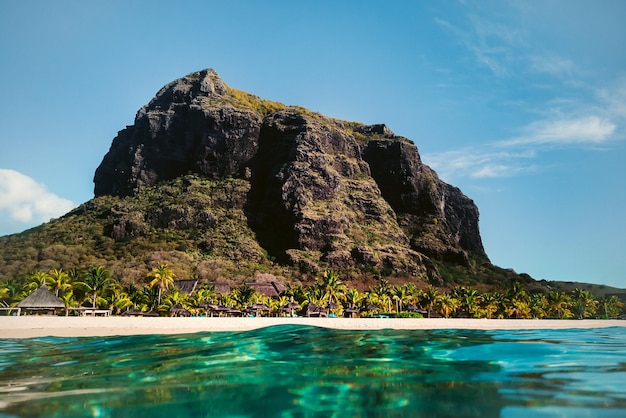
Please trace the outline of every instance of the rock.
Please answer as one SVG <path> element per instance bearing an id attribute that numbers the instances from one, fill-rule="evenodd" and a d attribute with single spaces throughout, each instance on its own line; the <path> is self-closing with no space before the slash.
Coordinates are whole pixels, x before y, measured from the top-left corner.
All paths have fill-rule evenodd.
<path id="1" fill-rule="evenodd" d="M 163 87 L 152 101 L 138 112 L 134 124 L 119 132 L 94 175 L 95 195 L 132 196 L 159 183 L 190 174 L 212 179 L 236 178 L 249 183 L 248 194 L 235 193 L 236 201 L 220 204 L 244 209 L 248 222 L 261 246 L 278 261 L 298 266 L 304 271 L 315 271 L 322 268 L 374 267 L 412 275 L 422 275 L 433 283 L 442 280 L 430 258 L 469 266 L 471 256 L 488 260 L 483 248 L 478 227 L 478 210 L 475 204 L 458 189 L 440 180 L 434 171 L 422 163 L 416 146 L 407 139 L 397 136 L 384 124 L 368 125 L 336 120 L 298 107 L 288 107 L 227 87 L 213 70 L 204 70 L 179 79 Z M 144 232 L 145 227 L 205 230 L 216 222 L 210 211 L 203 212 L 201 198 L 197 204 L 154 208 L 141 219 L 120 219 L 112 229 L 114 239 L 125 239 Z M 215 241 L 206 236 L 200 249 L 215 251 Z"/>
<path id="2" fill-rule="evenodd" d="M 227 88 L 213 70 L 205 70 L 172 82 L 161 89 L 153 100 L 137 112 L 134 124 L 119 132 L 109 151 L 96 171 L 94 178 L 96 197 L 103 195 L 128 196 L 159 182 L 175 178 L 188 173 L 193 173 L 212 178 L 239 176 L 244 166 L 256 154 L 262 117 L 250 109 L 237 108 L 232 99 L 227 96 Z"/>

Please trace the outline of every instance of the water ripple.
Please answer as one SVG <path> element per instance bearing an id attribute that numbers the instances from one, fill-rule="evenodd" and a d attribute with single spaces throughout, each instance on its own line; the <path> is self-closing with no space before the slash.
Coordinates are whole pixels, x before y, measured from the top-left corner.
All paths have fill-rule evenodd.
<path id="1" fill-rule="evenodd" d="M 392 330 L 358 331 L 334 330 L 305 326 L 285 325 L 244 332 L 222 332 L 167 336 L 156 335 L 117 337 L 6 339 L 0 340 L 0 417 L 16 416 L 77 417 L 87 416 L 110 417 L 134 416 L 169 417 L 238 416 L 242 417 L 387 416 L 527 416 L 530 410 L 543 416 L 553 416 L 554 411 L 565 410 L 577 415 L 592 411 L 595 416 L 609 416 L 616 411 L 626 413 L 626 329 L 507 331 L 396 331 Z"/>

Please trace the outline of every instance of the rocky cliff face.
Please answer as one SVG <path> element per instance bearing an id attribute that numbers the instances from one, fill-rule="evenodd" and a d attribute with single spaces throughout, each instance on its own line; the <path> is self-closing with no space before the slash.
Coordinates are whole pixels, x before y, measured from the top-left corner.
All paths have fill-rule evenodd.
<path id="1" fill-rule="evenodd" d="M 469 265 L 470 258 L 486 259 L 478 228 L 478 211 L 474 203 L 458 189 L 440 180 L 432 169 L 422 163 L 417 148 L 407 139 L 395 135 L 384 125 L 369 126 L 334 119 L 297 107 L 288 107 L 230 88 L 222 82 L 213 70 L 205 70 L 182 78 L 163 87 L 152 101 L 138 112 L 134 124 L 120 131 L 96 172 L 94 177 L 96 195 L 131 196 L 158 183 L 188 174 L 214 179 L 235 178 L 249 183 L 249 190 L 243 203 L 248 225 L 254 233 L 259 244 L 276 260 L 298 266 L 305 270 L 316 270 L 322 265 L 340 269 L 348 267 L 376 267 L 413 275 L 437 276 L 432 259 Z"/>

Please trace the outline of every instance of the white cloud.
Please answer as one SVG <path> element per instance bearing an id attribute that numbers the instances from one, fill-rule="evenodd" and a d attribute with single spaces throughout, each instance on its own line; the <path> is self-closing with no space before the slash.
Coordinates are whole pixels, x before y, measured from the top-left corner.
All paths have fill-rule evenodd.
<path id="1" fill-rule="evenodd" d="M 23 174 L 11 169 L 0 169 L 0 217 L 2 225 L 2 234 L 16 232 L 23 228 L 46 222 L 53 218 L 63 215 L 74 207 L 74 203 L 49 192 L 44 185 Z"/>
<path id="2" fill-rule="evenodd" d="M 595 116 L 586 116 L 577 118 L 540 120 L 532 123 L 524 128 L 525 134 L 517 138 L 500 142 L 501 145 L 545 144 L 561 145 L 568 144 L 599 144 L 605 142 L 610 139 L 617 126 L 606 118 Z"/>
<path id="3" fill-rule="evenodd" d="M 553 55 L 548 56 L 532 55 L 529 58 L 531 69 L 537 72 L 549 74 L 557 76 L 572 74 L 575 70 L 575 64 L 569 59 Z"/>
<path id="4" fill-rule="evenodd" d="M 449 31 L 454 34 L 461 44 L 465 46 L 471 53 L 478 64 L 487 68 L 497 77 L 505 77 L 509 76 L 509 72 L 508 65 L 511 58 L 511 53 L 513 46 L 523 43 L 523 37 L 520 32 L 507 26 L 491 22 L 474 16 L 470 16 L 469 23 L 469 28 L 463 28 L 454 25 L 448 21 L 439 18 L 435 18 L 435 22 Z"/>
<path id="5" fill-rule="evenodd" d="M 494 152 L 486 148 L 481 149 L 477 148 L 472 149 L 455 150 L 440 153 L 428 154 L 423 155 L 423 161 L 437 171 L 440 177 L 448 181 L 456 176 L 467 176 L 475 178 L 494 178 L 509 177 L 520 174 L 533 172 L 537 170 L 536 166 L 532 164 L 528 164 L 528 160 L 536 156 L 533 151 L 528 151 L 516 153 L 510 152 Z"/>

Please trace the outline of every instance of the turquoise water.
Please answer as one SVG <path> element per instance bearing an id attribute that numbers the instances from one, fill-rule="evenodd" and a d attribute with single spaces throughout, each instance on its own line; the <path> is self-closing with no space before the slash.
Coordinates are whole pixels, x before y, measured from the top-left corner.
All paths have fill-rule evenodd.
<path id="1" fill-rule="evenodd" d="M 248 332 L 201 333 L 188 335 L 66 338 L 0 339 L 0 417 L 420 417 L 528 417 L 561 416 L 626 417 L 626 327 L 577 330 L 488 331 L 447 330 L 427 331 L 345 331 L 299 326 L 277 326 Z"/>

